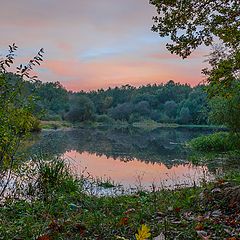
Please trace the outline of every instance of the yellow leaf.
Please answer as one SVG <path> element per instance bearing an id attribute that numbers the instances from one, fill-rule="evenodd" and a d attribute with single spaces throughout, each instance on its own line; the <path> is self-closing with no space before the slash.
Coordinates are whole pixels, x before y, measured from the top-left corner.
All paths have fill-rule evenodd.
<path id="1" fill-rule="evenodd" d="M 135 234 L 136 240 L 144 240 L 148 239 L 151 235 L 150 230 L 150 228 L 143 224 L 141 227 L 141 229 L 138 229 L 138 234 Z"/>

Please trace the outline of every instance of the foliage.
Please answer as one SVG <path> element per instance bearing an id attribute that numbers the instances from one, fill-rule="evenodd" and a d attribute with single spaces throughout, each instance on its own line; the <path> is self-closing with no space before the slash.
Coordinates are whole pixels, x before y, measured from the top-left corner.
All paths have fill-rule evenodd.
<path id="1" fill-rule="evenodd" d="M 112 124 L 113 123 L 113 119 L 107 115 L 105 114 L 101 115 L 97 115 L 96 117 L 96 121 L 100 123 Z"/>
<path id="2" fill-rule="evenodd" d="M 194 139 L 189 142 L 191 148 L 195 149 L 193 150 L 206 151 L 210 151 L 223 152 L 238 149 L 240 148 L 240 142 L 238 137 L 234 135 L 230 134 L 226 132 L 218 132 L 213 134 L 199 137 Z"/>
<path id="3" fill-rule="evenodd" d="M 200 86 L 192 88 L 189 85 L 176 83 L 170 81 L 166 84 L 142 86 L 138 88 L 132 87 L 127 88 L 123 86 L 121 88 L 117 87 L 116 88 L 99 91 L 93 91 L 89 93 L 84 93 L 84 95 L 89 97 L 94 103 L 96 110 L 96 114 L 100 113 L 102 108 L 100 99 L 111 98 L 112 103 L 107 110 L 107 115 L 116 120 L 127 121 L 131 123 L 143 121 L 145 119 L 151 119 L 158 122 L 167 123 L 171 122 L 176 123 L 178 122 L 180 112 L 183 107 L 189 107 L 189 113 L 192 117 L 187 121 L 181 123 L 203 124 L 207 124 L 207 119 L 202 116 L 209 110 L 206 108 L 207 104 L 206 95 L 203 90 L 203 86 Z"/>
<path id="4" fill-rule="evenodd" d="M 29 133 L 32 131 L 40 131 L 40 123 L 36 116 L 33 113 L 33 97 L 26 91 L 24 78 L 30 79 L 32 81 L 36 80 L 36 76 L 32 76 L 30 75 L 35 65 L 39 65 L 42 60 L 43 49 L 40 50 L 34 58 L 30 60 L 28 64 L 24 66 L 21 64 L 17 69 L 15 73 L 8 72 L 8 70 L 14 62 L 15 52 L 18 47 L 14 44 L 9 46 L 9 52 L 6 57 L 0 60 L 0 161 L 1 173 L 5 170 L 8 172 L 7 177 L 0 191 L 0 198 L 3 195 L 9 183 L 12 169 L 18 148 L 22 139 Z"/>
<path id="5" fill-rule="evenodd" d="M 39 81 L 32 84 L 34 89 L 34 95 L 37 96 L 37 110 L 38 112 L 42 110 L 42 111 L 46 113 L 42 116 L 47 120 L 61 120 L 63 116 L 69 109 L 69 96 L 67 90 L 58 82 L 52 82 L 42 83 Z"/>
<path id="6" fill-rule="evenodd" d="M 0 234 L 3 239 L 11 239 L 15 238 L 22 239 L 109 239 L 147 239 L 151 237 L 154 239 L 172 239 L 179 235 L 184 237 L 179 239 L 197 239 L 202 236 L 225 239 L 232 237 L 237 239 L 239 236 L 238 212 L 239 208 L 238 204 L 232 204 L 230 208 L 226 207 L 233 199 L 227 198 L 225 192 L 229 192 L 229 184 L 234 190 L 238 187 L 229 183 L 226 189 L 223 179 L 218 180 L 215 184 L 211 184 L 204 187 L 199 187 L 171 190 L 154 191 L 150 193 L 140 192 L 130 195 L 125 195 L 113 197 L 98 197 L 91 195 L 86 195 L 82 190 L 82 180 L 66 179 L 61 177 L 62 169 L 62 165 L 58 166 L 51 163 L 44 171 L 44 175 L 47 179 L 47 183 L 51 185 L 52 197 L 47 199 L 35 198 L 31 201 L 27 200 L 18 200 L 8 199 L 5 203 L 4 207 L 0 208 Z M 49 182 L 50 177 L 54 182 L 58 179 L 64 179 L 65 185 L 64 187 Z M 56 166 L 61 171 L 57 171 L 57 178 L 51 176 L 55 175 Z M 232 231 L 226 231 L 226 226 L 230 227 Z M 38 191 L 33 191 L 34 195 L 38 195 Z"/>
<path id="7" fill-rule="evenodd" d="M 88 92 L 83 91 L 76 93 L 66 90 L 60 83 L 41 83 L 39 80 L 31 83 L 27 82 L 22 83 L 25 89 L 24 94 L 28 95 L 29 91 L 35 95 L 35 112 L 42 112 L 41 116 L 41 120 L 53 121 L 66 120 L 77 122 L 93 120 L 98 119 L 98 116 L 107 115 L 109 119 L 108 124 L 112 124 L 114 120 L 127 121 L 131 123 L 143 121 L 145 119 L 151 119 L 158 122 L 165 123 L 179 123 L 180 112 L 182 108 L 188 108 L 191 117 L 186 121 L 180 121 L 184 124 L 206 124 L 208 120 L 206 116 L 209 110 L 207 104 L 206 94 L 204 91 L 204 86 L 191 87 L 186 84 L 174 83 L 172 80 L 165 84 L 153 85 L 148 85 L 137 88 L 129 85 L 120 87 L 110 88 L 106 90 L 100 90 Z"/>
<path id="8" fill-rule="evenodd" d="M 234 96 L 240 89 L 240 82 L 239 84 L 240 76 L 240 45 L 234 49 L 227 49 L 217 45 L 210 54 L 208 59 L 211 69 L 203 69 L 203 73 L 208 76 L 208 81 L 209 85 L 207 89 L 208 94 L 210 98 L 217 96 L 221 96 L 225 98 L 230 98 Z M 239 40 L 240 43 L 240 37 Z"/>
<path id="9" fill-rule="evenodd" d="M 65 117 L 65 118 L 71 122 L 80 122 L 84 121 L 93 120 L 94 116 L 94 111 L 95 111 L 93 103 L 90 98 L 89 98 L 86 96 L 78 96 L 76 95 L 71 99 L 70 110 Z"/>
<path id="10" fill-rule="evenodd" d="M 151 236 L 150 229 L 150 228 L 143 224 L 141 227 L 141 229 L 138 229 L 138 234 L 135 234 L 136 238 L 136 240 L 145 240 Z"/>
<path id="11" fill-rule="evenodd" d="M 191 121 L 191 117 L 190 112 L 188 107 L 182 107 L 179 114 L 178 121 L 180 123 L 186 124 L 190 122 Z"/>
<path id="12" fill-rule="evenodd" d="M 167 43 L 167 49 L 172 53 L 174 53 L 184 58 L 188 57 L 197 47 L 203 44 L 207 46 L 213 45 L 216 38 L 222 43 L 219 45 L 215 45 L 209 56 L 208 61 L 211 69 L 203 69 L 203 73 L 207 76 L 207 81 L 208 85 L 206 89 L 210 98 L 217 97 L 221 97 L 226 98 L 229 106 L 234 107 L 234 112 L 239 112 L 239 98 L 237 99 L 235 95 L 239 93 L 240 89 L 239 81 L 240 77 L 240 25 L 239 16 L 240 8 L 239 1 L 235 0 L 226 1 L 222 0 L 198 1 L 191 0 L 187 1 L 163 0 L 150 0 L 150 4 L 154 5 L 157 10 L 157 16 L 153 17 L 154 23 L 152 30 L 159 33 L 161 37 L 170 36 L 172 43 Z M 221 122 L 219 117 L 217 123 L 227 124 L 231 130 L 236 131 L 236 125 L 239 125 L 236 116 L 229 121 L 224 118 Z M 229 112 L 227 110 L 224 114 L 222 110 L 222 115 L 226 116 Z M 231 104 L 234 100 L 235 105 Z M 213 111 L 218 111 L 219 108 Z"/>
<path id="13" fill-rule="evenodd" d="M 65 193 L 77 190 L 77 183 L 72 175 L 71 171 L 65 160 L 57 157 L 50 158 L 48 157 L 43 157 L 40 155 L 36 155 L 38 156 L 34 156 L 32 161 L 36 163 L 36 169 L 34 170 L 37 177 L 34 184 L 36 189 L 35 189 L 38 193 L 41 198 L 42 196 L 44 200 L 49 200 L 50 197 L 53 198 L 55 193 L 64 191 Z"/>
<path id="14" fill-rule="evenodd" d="M 209 46 L 214 40 L 214 36 L 217 36 L 227 47 L 236 48 L 239 44 L 240 35 L 239 26 L 239 10 L 240 12 L 239 2 L 235 0 L 226 1 L 222 0 L 217 1 L 213 0 L 203 2 L 191 0 L 187 1 L 165 0 L 150 0 L 150 3 L 156 7 L 158 15 L 153 17 L 154 23 L 152 30 L 159 33 L 161 37 L 170 36 L 173 43 L 168 43 L 167 46 L 168 50 L 172 53 L 176 53 L 184 58 L 190 55 L 192 51 L 202 44 Z"/>
<path id="15" fill-rule="evenodd" d="M 20 65 L 17 69 L 16 74 L 8 73 L 7 70 L 14 62 L 15 51 L 17 50 L 17 46 L 14 44 L 11 46 L 9 46 L 9 53 L 5 59 L 0 60 L 0 87 L 1 91 L 0 98 L 0 165 L 4 164 L 10 164 L 13 160 L 14 155 L 19 144 L 21 139 L 28 133 L 33 130 L 39 130 L 39 122 L 36 117 L 32 114 L 33 108 L 32 102 L 32 98 L 27 94 L 23 94 L 24 88 L 23 89 L 24 83 L 23 77 L 34 79 L 36 76 L 31 77 L 30 73 L 34 65 L 39 64 L 40 61 L 42 61 L 42 56 L 43 50 L 41 49 L 38 53 L 26 66 Z"/>
<path id="16" fill-rule="evenodd" d="M 209 116 L 211 121 L 217 124 L 223 124 L 229 128 L 233 133 L 240 133 L 240 96 L 239 92 L 233 96 L 229 98 L 218 97 L 214 97 L 210 102 L 211 111 Z"/>

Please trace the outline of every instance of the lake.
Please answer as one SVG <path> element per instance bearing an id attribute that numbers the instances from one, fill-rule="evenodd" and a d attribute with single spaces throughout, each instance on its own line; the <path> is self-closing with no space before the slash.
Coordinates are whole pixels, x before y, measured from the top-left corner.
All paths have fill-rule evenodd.
<path id="1" fill-rule="evenodd" d="M 89 176 L 107 181 L 110 179 L 116 184 L 120 184 L 125 188 L 141 187 L 150 190 L 153 185 L 158 188 L 170 188 L 192 186 L 204 180 L 209 180 L 214 178 L 214 170 L 210 169 L 207 165 L 195 165 L 188 161 L 189 157 L 189 151 L 184 144 L 193 138 L 201 135 L 210 133 L 213 131 L 199 129 L 177 128 L 160 128 L 149 131 L 138 129 L 128 128 L 130 129 L 80 129 L 49 131 L 45 131 L 33 137 L 33 143 L 26 152 L 35 154 L 40 152 L 46 153 L 50 156 L 57 156 L 64 157 L 69 164 L 74 173 L 78 175 Z"/>

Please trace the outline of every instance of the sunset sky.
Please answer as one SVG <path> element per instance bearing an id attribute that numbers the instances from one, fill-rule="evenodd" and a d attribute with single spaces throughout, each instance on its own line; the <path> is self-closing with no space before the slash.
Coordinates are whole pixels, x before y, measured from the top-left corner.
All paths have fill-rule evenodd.
<path id="1" fill-rule="evenodd" d="M 155 33 L 151 32 L 152 18 L 155 13 L 154 7 L 149 4 L 147 0 L 34 0 L 11 0 L 1 3 L 0 14 L 0 50 L 2 54 L 8 45 L 14 42 L 19 46 L 18 59 L 24 61 L 33 56 L 42 46 L 45 50 L 44 63 L 36 70 L 41 81 L 60 81 L 68 89 L 76 91 L 112 87 L 127 84 L 138 86 L 144 84 L 166 82 L 171 79 L 178 82 L 195 85 L 202 81 L 201 69 L 207 64 L 203 63 L 207 50 L 200 47 L 188 60 L 183 60 L 177 56 L 171 54 L 164 48 L 168 39 L 161 38 Z"/>

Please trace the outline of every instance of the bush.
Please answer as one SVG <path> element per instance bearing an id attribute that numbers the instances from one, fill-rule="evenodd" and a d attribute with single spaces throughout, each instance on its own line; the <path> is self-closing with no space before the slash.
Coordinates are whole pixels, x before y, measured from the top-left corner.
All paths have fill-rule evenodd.
<path id="1" fill-rule="evenodd" d="M 71 100 L 71 104 L 70 111 L 66 114 L 65 119 L 73 123 L 77 122 L 90 121 L 94 120 L 94 111 L 95 113 L 94 105 L 90 98 L 89 98 L 85 96 L 76 96 Z"/>
<path id="2" fill-rule="evenodd" d="M 190 141 L 189 144 L 192 149 L 202 151 L 211 151 L 222 152 L 234 150 L 239 149 L 240 145 L 240 140 L 238 136 L 230 134 L 226 132 L 219 132 L 209 135 L 205 136 L 201 136 Z"/>
<path id="3" fill-rule="evenodd" d="M 39 120 L 36 118 L 35 118 L 32 124 L 32 127 L 31 132 L 40 132 L 41 130 L 41 124 L 40 120 Z"/>

